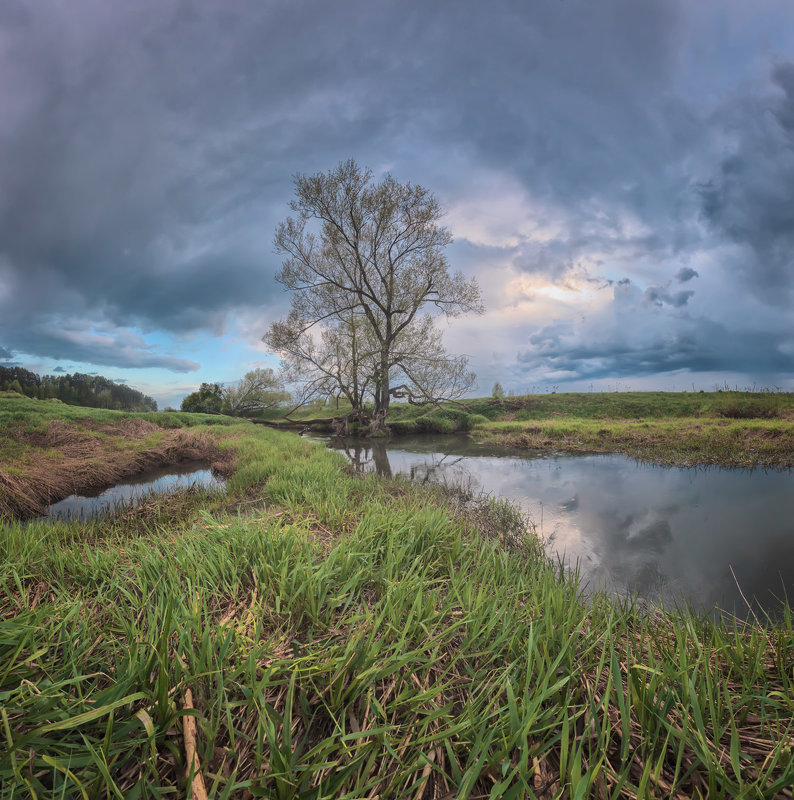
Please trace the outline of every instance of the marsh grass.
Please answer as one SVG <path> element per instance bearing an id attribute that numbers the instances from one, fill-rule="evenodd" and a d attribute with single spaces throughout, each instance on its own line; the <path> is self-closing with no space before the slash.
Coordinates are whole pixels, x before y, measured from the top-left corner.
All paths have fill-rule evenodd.
<path id="1" fill-rule="evenodd" d="M 717 391 L 710 393 L 669 392 L 535 395 L 497 400 L 473 400 L 466 403 L 467 412 L 481 415 L 472 427 L 472 433 L 479 441 L 505 446 L 578 452 L 620 452 L 645 461 L 678 466 L 713 465 L 748 467 L 794 467 L 794 393 Z"/>
<path id="2" fill-rule="evenodd" d="M 621 452 L 639 459 L 656 463 L 681 466 L 714 465 L 745 467 L 794 467 L 794 422 L 779 420 L 761 420 L 743 421 L 724 419 L 683 418 L 672 420 L 600 420 L 556 418 L 531 422 L 505 421 L 491 422 L 474 428 L 473 435 L 481 442 L 533 449 L 553 449 L 575 452 Z"/>
<path id="3" fill-rule="evenodd" d="M 289 435 L 250 426 L 223 429 L 218 445 L 233 451 L 237 467 L 229 482 L 229 496 L 187 496 L 169 518 L 172 498 L 142 514 L 85 525 L 0 526 L 0 785 L 5 796 L 70 798 L 177 797 L 190 791 L 182 718 L 195 715 L 200 773 L 211 798 L 381 798 L 790 797 L 794 773 L 794 643 L 791 615 L 767 626 L 709 621 L 688 613 L 648 613 L 637 606 L 598 595 L 586 604 L 576 578 L 545 559 L 535 538 L 520 535 L 521 523 L 508 505 L 346 472 L 338 455 Z M 188 689 L 195 709 L 185 708 Z"/>

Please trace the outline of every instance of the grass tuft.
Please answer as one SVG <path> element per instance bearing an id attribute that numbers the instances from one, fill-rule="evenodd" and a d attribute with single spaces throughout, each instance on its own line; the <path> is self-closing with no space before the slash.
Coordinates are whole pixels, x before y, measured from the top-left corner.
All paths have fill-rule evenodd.
<path id="1" fill-rule="evenodd" d="M 686 612 L 653 612 L 599 594 L 585 604 L 577 579 L 549 562 L 514 510 L 505 504 L 345 471 L 341 457 L 294 436 L 240 423 L 216 429 L 216 445 L 237 463 L 226 494 L 174 495 L 144 512 L 83 525 L 0 523 L 0 783 L 6 796 L 81 798 L 170 797 L 189 792 L 201 780 L 211 798 L 513 798 L 790 797 L 794 778 L 794 635 L 790 610 L 774 624 L 717 623 Z"/>

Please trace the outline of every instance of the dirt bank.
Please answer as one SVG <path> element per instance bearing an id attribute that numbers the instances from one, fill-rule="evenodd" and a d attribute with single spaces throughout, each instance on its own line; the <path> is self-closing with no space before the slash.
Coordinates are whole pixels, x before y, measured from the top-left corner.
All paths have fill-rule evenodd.
<path id="1" fill-rule="evenodd" d="M 0 519 L 27 518 L 43 514 L 47 506 L 72 494 L 102 491 L 123 479 L 155 467 L 170 465 L 190 460 L 207 461 L 213 470 L 222 474 L 229 474 L 233 467 L 233 455 L 219 448 L 211 430 L 166 430 L 151 422 L 140 419 L 125 419 L 117 425 L 98 424 L 96 420 L 86 419 L 72 422 L 52 420 L 44 431 L 31 432 L 22 428 L 7 433 L 22 447 L 11 458 L 0 452 Z"/>

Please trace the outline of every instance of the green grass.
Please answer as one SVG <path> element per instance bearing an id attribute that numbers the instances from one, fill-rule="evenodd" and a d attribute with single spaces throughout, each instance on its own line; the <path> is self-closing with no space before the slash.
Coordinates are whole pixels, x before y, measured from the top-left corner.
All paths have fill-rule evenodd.
<path id="1" fill-rule="evenodd" d="M 782 415 L 794 413 L 794 393 L 772 392 L 717 391 L 713 392 L 661 392 L 561 393 L 508 397 L 497 400 L 490 398 L 463 401 L 467 410 L 482 414 L 494 421 L 508 414 L 520 421 L 538 420 L 560 417 L 587 419 L 618 420 L 695 418 L 775 418 Z"/>
<path id="2" fill-rule="evenodd" d="M 794 422 L 766 420 L 741 421 L 689 419 L 606 422 L 582 419 L 553 419 L 529 423 L 499 421 L 475 427 L 474 435 L 479 441 L 523 448 L 591 452 L 621 452 L 642 460 L 678 466 L 713 465 L 748 467 L 770 466 L 775 467 L 794 467 Z"/>
<path id="3" fill-rule="evenodd" d="M 164 428 L 190 427 L 200 425 L 213 425 L 234 424 L 236 420 L 228 416 L 177 412 L 125 412 L 68 405 L 53 400 L 39 400 L 25 397 L 13 392 L 0 392 L 0 431 L 6 431 L 11 427 L 21 426 L 28 431 L 45 431 L 49 422 L 56 420 L 76 423 L 81 420 L 87 420 L 114 425 L 120 420 L 129 419 L 143 419 Z"/>
<path id="4" fill-rule="evenodd" d="M 611 393 L 538 395 L 497 400 L 473 400 L 463 402 L 468 414 L 480 414 L 471 430 L 476 440 L 491 444 L 534 449 L 551 449 L 563 451 L 621 452 L 642 460 L 681 466 L 701 465 L 794 467 L 794 393 L 719 392 L 707 393 Z"/>
<path id="5" fill-rule="evenodd" d="M 723 391 L 711 392 L 660 392 L 570 393 L 472 399 L 430 408 L 393 403 L 387 422 L 392 433 L 398 435 L 468 432 L 484 443 L 514 447 L 568 451 L 619 452 L 641 459 L 665 464 L 794 467 L 794 393 Z M 296 421 L 344 416 L 350 407 L 320 409 L 302 410 L 292 416 Z"/>
<path id="6" fill-rule="evenodd" d="M 538 420 L 559 417 L 590 419 L 623 419 L 627 420 L 706 417 L 733 418 L 771 418 L 794 413 L 794 393 L 765 391 L 751 392 L 726 390 L 711 392 L 633 392 L 555 393 L 509 397 L 465 399 L 454 405 L 444 404 L 441 408 L 447 412 L 457 409 L 465 413 L 481 415 L 492 421 L 509 414 L 519 421 Z M 396 403 L 390 407 L 390 419 L 397 421 L 411 420 L 434 412 L 425 407 Z M 340 404 L 340 408 L 301 409 L 290 416 L 295 419 L 326 418 L 343 415 L 350 411 L 349 405 Z"/>
<path id="7" fill-rule="evenodd" d="M 215 429 L 220 446 L 235 450 L 238 464 L 227 495 L 199 494 L 166 498 L 142 512 L 102 523 L 0 526 L 0 786 L 5 797 L 183 797 L 188 788 L 182 725 L 185 714 L 196 716 L 201 774 L 210 797 L 330 798 L 783 797 L 794 781 L 794 638 L 791 615 L 764 627 L 712 622 L 687 613 L 654 613 L 599 595 L 585 604 L 577 581 L 544 558 L 536 539 L 516 537 L 518 519 L 505 504 L 477 502 L 400 482 L 349 476 L 338 455 L 288 434 L 241 424 Z M 196 710 L 184 709 L 186 690 L 191 689 Z"/>

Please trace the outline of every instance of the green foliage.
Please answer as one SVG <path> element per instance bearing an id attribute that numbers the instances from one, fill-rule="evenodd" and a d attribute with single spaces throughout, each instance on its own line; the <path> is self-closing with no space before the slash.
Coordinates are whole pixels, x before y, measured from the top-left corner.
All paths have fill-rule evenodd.
<path id="1" fill-rule="evenodd" d="M 183 400 L 181 406 L 181 410 L 185 412 L 211 414 L 219 414 L 223 412 L 224 407 L 223 390 L 219 383 L 202 383 L 199 390 L 188 395 Z"/>
<path id="2" fill-rule="evenodd" d="M 272 411 L 290 400 L 290 394 L 284 390 L 283 383 L 279 375 L 272 369 L 257 368 L 246 373 L 243 378 L 232 384 L 224 386 L 221 393 L 223 402 L 223 412 L 228 414 L 246 416 L 257 413 Z M 325 405 L 325 398 L 317 398 L 321 403 Z"/>
<path id="3" fill-rule="evenodd" d="M 505 396 L 505 392 L 500 382 L 497 381 L 493 386 L 491 396 L 496 399 L 500 399 Z"/>

